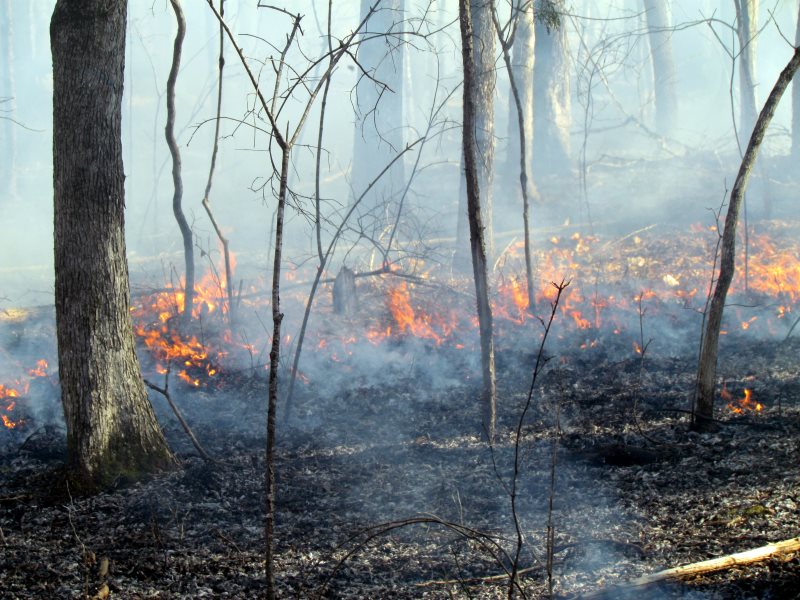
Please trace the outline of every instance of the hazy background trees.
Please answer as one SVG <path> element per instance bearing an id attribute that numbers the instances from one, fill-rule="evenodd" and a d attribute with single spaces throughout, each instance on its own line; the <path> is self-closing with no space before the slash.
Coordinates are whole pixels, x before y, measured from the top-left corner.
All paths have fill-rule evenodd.
<path id="1" fill-rule="evenodd" d="M 533 219 L 580 217 L 570 174 L 584 134 L 588 134 L 587 153 L 589 163 L 605 156 L 656 157 L 662 150 L 626 119 L 631 115 L 654 124 L 657 114 L 642 0 L 609 6 L 579 1 L 566 5 L 554 0 L 535 4 L 540 13 L 550 4 L 568 15 L 559 28 L 537 21 L 534 71 L 535 117 L 532 167 L 537 180 L 557 178 L 552 191 L 545 184 L 542 202 L 550 206 L 545 212 L 534 208 Z M 48 52 L 40 32 L 45 30 L 54 2 L 29 3 L 18 0 L 5 0 L 1 27 L 10 27 L 14 49 L 25 39 L 30 51 L 4 51 L 3 64 L 14 63 L 0 74 L 0 97 L 13 97 L 13 118 L 41 132 L 26 131 L 3 120 L 0 144 L 8 145 L 15 135 L 15 150 L 0 153 L 0 168 L 16 173 L 16 190 L 0 197 L 0 217 L 22 225 L 0 240 L 7 289 L 14 288 L 19 302 L 44 303 L 52 287 L 50 195 L 50 163 L 45 149 L 50 147 L 52 133 L 48 124 L 50 80 Z M 128 244 L 134 275 L 146 257 L 161 255 L 174 265 L 181 248 L 168 214 L 172 195 L 168 157 L 162 134 L 166 113 L 163 98 L 175 25 L 168 4 L 144 5 L 130 4 L 122 131 L 126 173 Z M 737 12 L 732 2 L 671 2 L 669 14 L 677 96 L 692 101 L 668 136 L 689 147 L 725 154 L 735 149 L 730 112 L 719 108 L 728 101 L 732 64 L 707 24 L 687 25 L 711 16 L 734 26 Z M 273 209 L 264 182 L 265 147 L 248 126 L 260 122 L 241 71 L 228 70 L 216 185 L 216 215 L 238 248 L 264 251 Z M 215 111 L 216 27 L 204 5 L 188 5 L 184 61 L 177 85 L 176 137 L 183 157 L 188 218 L 198 243 L 215 252 L 215 233 L 193 198 L 202 198 Z M 436 72 L 450 90 L 460 82 L 455 1 L 439 1 L 406 7 L 398 31 L 410 31 L 409 20 L 426 18 L 436 33 L 403 54 L 404 89 L 414 89 L 401 110 L 399 147 L 424 125 L 425 101 L 434 88 L 432 73 Z M 327 208 L 347 204 L 357 177 L 354 145 L 369 109 L 356 110 L 363 73 L 351 59 L 337 70 L 332 82 L 322 166 Z M 412 203 L 426 212 L 430 236 L 454 237 L 459 208 L 460 146 L 455 128 L 426 150 L 420 175 L 412 187 Z M 281 26 L 250 3 L 231 3 L 226 13 L 248 55 L 263 60 L 275 52 L 265 41 L 280 38 Z M 593 119 L 587 132 L 577 115 L 586 99 L 577 59 L 582 48 L 578 30 L 584 30 L 589 44 L 628 44 L 614 56 L 607 49 L 602 75 L 606 83 L 593 87 L 591 95 Z M 757 90 L 773 82 L 788 50 L 775 25 L 769 23 L 768 6 L 760 6 L 757 21 L 762 28 L 754 58 Z M 764 151 L 789 153 L 791 109 L 783 102 Z M 332 28 L 339 37 L 351 31 L 361 16 L 361 3 L 333 2 Z M 291 183 L 300 194 L 312 192 L 313 152 L 296 152 Z M 288 226 L 298 253 L 314 251 L 304 215 L 290 210 Z M 520 220 L 514 200 L 503 196 L 493 216 L 499 231 L 511 230 Z M 306 15 L 304 48 L 318 50 L 323 45 L 315 26 L 311 2 L 299 2 L 296 9 Z M 491 64 L 497 80 L 492 100 L 508 106 L 509 90 L 497 47 Z M 496 111 L 492 136 L 498 148 L 511 148 L 507 110 Z M 773 14 L 784 33 L 795 31 L 796 17 L 790 3 L 780 3 Z M 517 176 L 497 167 L 494 187 L 513 189 Z M 451 99 L 444 115 L 456 125 L 460 120 L 460 102 Z M 402 43 L 398 36 L 395 51 L 384 63 L 397 67 Z M 502 21 L 509 17 L 509 4 L 497 3 Z M 735 94 L 737 121 L 741 118 L 737 73 Z M 402 168 L 408 174 L 413 155 L 404 158 Z M 704 205 L 699 205 L 695 219 L 705 219 Z M 382 102 L 401 96 L 384 92 Z M 7 78 L 12 72 L 17 75 L 13 88 Z M 297 54 L 286 57 L 290 63 L 299 61 Z M 42 235 L 17 235 L 22 230 Z M 311 131 L 302 143 L 315 139 Z M 242 256 L 240 269 L 249 262 Z M 382 14 L 396 14 L 396 7 Z"/>

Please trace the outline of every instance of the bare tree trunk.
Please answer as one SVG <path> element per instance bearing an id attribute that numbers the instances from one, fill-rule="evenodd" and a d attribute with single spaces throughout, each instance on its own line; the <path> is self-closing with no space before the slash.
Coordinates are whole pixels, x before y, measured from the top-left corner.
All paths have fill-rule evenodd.
<path id="1" fill-rule="evenodd" d="M 570 128 L 572 123 L 570 85 L 570 75 L 567 34 L 564 23 L 565 19 L 561 18 L 557 28 L 548 29 L 548 25 L 537 21 L 535 27 L 535 45 L 536 67 L 534 74 L 534 106 L 535 116 L 533 142 L 533 154 L 536 158 L 533 164 L 534 178 L 538 181 L 545 175 L 568 175 L 571 169 L 570 152 Z M 564 11 L 563 0 L 551 0 L 554 10 Z"/>
<path id="2" fill-rule="evenodd" d="M 174 43 L 172 64 L 167 83 L 167 121 L 165 129 L 165 134 L 172 159 L 172 174 L 174 187 L 173 202 L 173 212 L 182 236 L 184 251 L 185 269 L 184 306 L 181 318 L 182 329 L 186 331 L 191 321 L 194 295 L 195 269 L 194 265 L 192 232 L 183 212 L 182 207 L 183 186 L 181 175 L 181 161 L 180 152 L 174 136 L 175 114 L 175 86 L 180 65 L 182 46 L 185 35 L 185 21 L 179 0 L 170 0 L 177 22 L 177 31 Z"/>
<path id="3" fill-rule="evenodd" d="M 512 8 L 512 17 L 516 23 L 510 62 L 509 77 L 517 91 L 512 93 L 509 98 L 508 137 L 506 160 L 507 170 L 512 173 L 520 167 L 521 149 L 520 140 L 524 140 L 524 165 L 528 178 L 527 187 L 530 196 L 535 196 L 535 187 L 533 183 L 531 163 L 532 159 L 531 144 L 533 140 L 534 116 L 534 85 L 533 81 L 535 64 L 535 40 L 534 9 L 532 0 L 514 0 Z"/>
<path id="4" fill-rule="evenodd" d="M 475 106 L 474 136 L 477 144 L 477 173 L 481 202 L 481 210 L 486 252 L 490 258 L 494 254 L 492 189 L 494 173 L 495 138 L 494 131 L 494 97 L 496 82 L 495 47 L 495 35 L 492 19 L 492 0 L 470 0 L 473 62 L 475 69 L 475 77 L 472 100 Z M 462 178 L 460 192 L 460 205 L 457 226 L 457 244 L 454 265 L 458 270 L 466 270 L 467 261 L 465 249 L 467 234 L 470 230 L 467 183 Z M 462 155 L 462 172 L 467 169 Z"/>
<path id="5" fill-rule="evenodd" d="M 532 181 L 532 173 L 530 157 L 533 132 L 533 83 L 534 61 L 534 10 L 532 0 L 518 0 L 512 7 L 512 18 L 516 23 L 513 50 L 516 63 L 511 59 L 507 42 L 501 38 L 502 51 L 508 73 L 511 92 L 509 116 L 509 141 L 507 153 L 508 170 L 513 172 L 514 166 L 512 159 L 516 158 L 519 170 L 520 187 L 523 204 L 523 215 L 524 245 L 528 307 L 532 307 L 534 302 L 534 292 L 532 258 L 530 239 L 530 217 L 529 196 L 536 196 L 536 191 Z M 498 37 L 503 36 L 496 10 L 493 13 L 495 27 Z"/>
<path id="6" fill-rule="evenodd" d="M 354 142 L 351 185 L 355 195 L 365 189 L 376 173 L 402 149 L 403 143 L 403 96 L 404 50 L 397 34 L 387 35 L 402 30 L 404 0 L 382 0 L 368 21 L 366 29 L 362 33 L 357 55 L 361 71 L 356 88 L 357 114 Z M 403 189 L 405 178 L 403 162 L 398 160 L 384 179 L 371 190 L 369 195 L 362 204 L 362 211 L 380 215 L 385 211 L 393 196 Z M 361 19 L 366 18 L 376 0 L 361 0 Z M 391 219 L 380 217 L 379 223 L 384 224 Z"/>
<path id="7" fill-rule="evenodd" d="M 791 158 L 793 162 L 800 161 L 800 78 L 794 77 L 792 85 L 792 123 L 791 146 Z M 795 46 L 800 48 L 800 13 L 797 18 L 795 41 Z"/>
<path id="8" fill-rule="evenodd" d="M 771 120 L 782 96 L 800 65 L 800 50 L 796 49 L 791 59 L 780 75 L 767 100 L 759 116 L 748 145 L 732 190 L 723 233 L 719 272 L 708 312 L 698 365 L 696 399 L 694 414 L 693 427 L 700 430 L 709 429 L 713 426 L 713 407 L 715 391 L 717 355 L 720 331 L 726 297 L 735 271 L 735 247 L 738 216 L 750 174 L 761 143 Z"/>
<path id="9" fill-rule="evenodd" d="M 657 131 L 664 136 L 670 135 L 678 121 L 678 98 L 676 88 L 676 73 L 672 49 L 670 23 L 667 7 L 666 0 L 643 0 L 648 24 L 651 53 L 655 99 L 656 123 Z"/>
<path id="10" fill-rule="evenodd" d="M 459 0 L 459 16 L 462 44 L 462 55 L 464 78 L 463 103 L 463 149 L 473 271 L 476 291 L 481 347 L 483 386 L 483 428 L 490 442 L 494 439 L 496 416 L 496 394 L 492 315 L 488 291 L 488 272 L 481 206 L 480 166 L 476 157 L 480 149 L 476 134 L 478 126 L 476 112 L 480 104 L 481 95 L 476 92 L 480 78 L 474 63 L 476 54 L 472 46 L 473 42 L 479 43 L 480 39 L 472 31 L 473 17 L 469 0 Z"/>
<path id="11" fill-rule="evenodd" d="M 757 101 L 755 91 L 755 69 L 756 37 L 758 26 L 758 0 L 734 0 L 737 18 L 737 32 L 740 50 L 739 62 L 740 84 L 740 111 L 739 138 L 742 143 L 749 139 L 757 118 Z"/>
<path id="12" fill-rule="evenodd" d="M 275 231 L 275 246 L 273 268 L 272 295 L 272 307 L 273 329 L 270 359 L 267 424 L 265 481 L 266 496 L 265 529 L 266 548 L 265 555 L 265 566 L 267 577 L 267 599 L 272 600 L 276 597 L 274 574 L 274 532 L 276 499 L 275 490 L 275 446 L 278 391 L 278 374 L 280 363 L 281 326 L 284 314 L 280 311 L 280 276 L 281 272 L 284 220 L 291 146 L 283 144 L 280 177 L 280 183 Z"/>
<path id="13" fill-rule="evenodd" d="M 98 489 L 120 478 L 133 479 L 150 472 L 176 466 L 152 409 L 140 372 L 129 313 L 129 283 L 124 232 L 124 178 L 121 141 L 121 106 L 125 48 L 126 0 L 85 0 L 81 2 L 57 1 L 50 27 L 53 68 L 53 162 L 54 170 L 55 298 L 60 379 L 67 432 L 68 464 L 77 483 L 87 491 Z"/>

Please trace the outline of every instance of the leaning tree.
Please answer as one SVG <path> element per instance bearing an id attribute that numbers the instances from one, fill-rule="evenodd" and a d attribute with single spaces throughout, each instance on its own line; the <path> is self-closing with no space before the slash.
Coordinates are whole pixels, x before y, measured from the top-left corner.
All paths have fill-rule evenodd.
<path id="1" fill-rule="evenodd" d="M 124 179 L 121 138 L 121 106 L 124 66 L 127 0 L 57 0 L 50 28 L 53 69 L 53 148 L 55 267 L 55 300 L 60 384 L 67 431 L 68 452 L 67 460 L 72 480 L 89 492 L 122 478 L 135 479 L 146 473 L 171 468 L 176 464 L 156 419 L 140 373 L 129 310 L 129 282 L 124 231 Z"/>

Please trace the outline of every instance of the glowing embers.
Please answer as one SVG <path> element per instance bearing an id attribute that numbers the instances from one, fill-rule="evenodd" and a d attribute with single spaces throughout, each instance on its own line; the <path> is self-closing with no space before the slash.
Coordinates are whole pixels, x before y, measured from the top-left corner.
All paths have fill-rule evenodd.
<path id="1" fill-rule="evenodd" d="M 18 379 L 8 385 L 0 383 L 0 417 L 3 426 L 7 429 L 14 429 L 24 424 L 25 419 L 14 415 L 19 401 L 29 393 L 30 387 L 30 380 L 22 380 Z M 40 359 L 33 368 L 27 369 L 27 374 L 31 379 L 43 377 L 47 377 L 48 362 L 44 359 Z"/>
<path id="2" fill-rule="evenodd" d="M 744 388 L 743 393 L 743 397 L 739 398 L 735 398 L 733 394 L 727 389 L 727 385 L 724 383 L 720 395 L 721 399 L 726 402 L 727 408 L 735 414 L 756 413 L 763 411 L 763 405 L 753 399 L 752 389 Z"/>

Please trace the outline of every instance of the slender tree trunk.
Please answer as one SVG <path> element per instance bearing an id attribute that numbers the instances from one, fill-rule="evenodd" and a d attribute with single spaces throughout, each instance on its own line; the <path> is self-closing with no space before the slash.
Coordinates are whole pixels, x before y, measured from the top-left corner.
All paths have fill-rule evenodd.
<path id="1" fill-rule="evenodd" d="M 494 127 L 494 97 L 496 86 L 496 38 L 492 18 L 492 4 L 490 0 L 470 0 L 470 6 L 472 22 L 472 49 L 475 74 L 473 89 L 474 113 L 474 129 L 477 173 L 486 255 L 491 258 L 494 254 L 493 207 L 493 195 L 492 190 L 494 175 L 495 136 Z"/>
<path id="2" fill-rule="evenodd" d="M 535 28 L 535 45 L 536 67 L 534 74 L 534 106 L 535 116 L 533 142 L 533 156 L 537 157 L 533 163 L 534 179 L 540 181 L 543 176 L 554 175 L 566 176 L 571 172 L 570 128 L 572 124 L 568 38 L 565 26 L 564 18 L 556 29 L 548 29 L 547 25 L 537 21 Z M 563 0 L 551 0 L 558 11 L 564 11 Z"/>
<path id="3" fill-rule="evenodd" d="M 534 132 L 534 95 L 535 41 L 534 8 L 532 0 L 513 0 L 512 16 L 516 21 L 516 29 L 511 54 L 510 79 L 517 91 L 510 94 L 508 112 L 508 139 L 506 159 L 506 167 L 508 172 L 519 170 L 522 147 L 519 140 L 524 140 L 524 164 L 528 179 L 527 183 L 529 196 L 535 196 L 535 189 L 532 176 L 532 144 Z M 520 130 L 520 119 L 523 125 Z"/>
<path id="4" fill-rule="evenodd" d="M 156 419 L 141 378 L 129 313 L 130 297 L 124 233 L 124 178 L 121 141 L 121 114 L 127 1 L 123 0 L 58 0 L 52 18 L 50 31 L 53 66 L 53 136 L 55 267 L 55 299 L 60 381 L 67 432 L 68 464 L 77 483 L 89 492 L 121 478 L 135 479 L 145 473 L 176 466 Z"/>
<path id="5" fill-rule="evenodd" d="M 402 30 L 404 0 L 382 0 L 370 18 L 362 34 L 357 56 L 361 71 L 356 88 L 357 118 L 355 130 L 351 184 L 353 191 L 353 198 L 357 198 L 376 174 L 403 148 L 403 96 L 404 50 L 396 32 Z M 362 211 L 380 215 L 379 227 L 390 221 L 385 212 L 394 195 L 404 188 L 405 176 L 403 164 L 400 160 L 380 183 L 373 188 L 362 204 Z M 361 0 L 361 20 L 366 17 L 377 0 Z"/>
<path id="6" fill-rule="evenodd" d="M 495 33 L 492 21 L 492 0 L 470 0 L 473 63 L 475 70 L 475 75 L 472 100 L 475 106 L 474 135 L 477 147 L 477 171 L 485 245 L 487 256 L 492 257 L 494 253 L 492 188 L 494 173 L 495 138 L 494 129 L 494 97 L 496 82 L 495 43 Z M 465 270 L 468 262 L 466 254 L 467 235 L 470 230 L 468 200 L 468 192 L 466 182 L 462 178 L 460 190 L 460 205 L 457 226 L 457 246 L 453 266 L 460 271 Z M 462 154 L 462 172 L 467 169 Z"/>
<path id="7" fill-rule="evenodd" d="M 268 398 L 265 481 L 266 497 L 265 526 L 266 549 L 265 556 L 265 566 L 267 578 L 267 599 L 272 600 L 276 597 L 274 559 L 274 532 L 276 508 L 275 479 L 275 448 L 278 391 L 278 375 L 280 360 L 281 327 L 283 316 L 280 307 L 280 281 L 282 258 L 284 216 L 288 183 L 289 162 L 291 146 L 283 145 L 282 152 L 279 195 L 276 215 L 274 259 L 273 264 L 272 301 L 273 332 L 270 354 L 270 364 Z"/>
<path id="8" fill-rule="evenodd" d="M 181 175 L 181 161 L 180 152 L 174 136 L 175 116 L 175 87 L 180 65 L 183 41 L 185 36 L 185 20 L 179 0 L 170 0 L 177 22 L 177 31 L 174 43 L 171 69 L 168 77 L 166 93 L 167 99 L 167 121 L 165 129 L 165 134 L 172 159 L 172 173 L 174 188 L 172 208 L 182 236 L 184 250 L 185 268 L 184 303 L 183 312 L 181 318 L 182 329 L 186 331 L 191 321 L 194 297 L 195 269 L 193 251 L 193 238 L 191 229 L 182 210 L 183 185 Z"/>
<path id="9" fill-rule="evenodd" d="M 657 131 L 664 136 L 671 135 L 678 120 L 678 97 L 676 89 L 676 73 L 672 49 L 670 23 L 667 7 L 666 0 L 644 0 L 644 4 L 649 32 L 655 96 L 656 123 Z"/>
<path id="10" fill-rule="evenodd" d="M 792 87 L 792 127 L 791 150 L 791 157 L 793 162 L 797 163 L 800 159 L 800 77 L 796 76 L 793 80 Z M 800 48 L 800 13 L 797 19 L 795 41 L 795 46 Z"/>
<path id="11" fill-rule="evenodd" d="M 483 428 L 491 443 L 494 438 L 496 415 L 496 392 L 492 316 L 488 290 L 488 270 L 484 237 L 484 227 L 482 222 L 480 174 L 481 166 L 477 157 L 480 147 L 477 138 L 478 127 L 476 114 L 481 96 L 476 89 L 479 85 L 480 76 L 475 64 L 475 54 L 472 44 L 481 41 L 472 31 L 473 17 L 469 0 L 459 0 L 459 16 L 462 44 L 462 55 L 464 78 L 463 105 L 463 149 L 470 235 L 470 240 L 480 333 L 483 385 Z"/>
<path id="12" fill-rule="evenodd" d="M 719 338 L 726 297 L 735 272 L 735 247 L 738 216 L 750 174 L 760 146 L 770 122 L 782 96 L 800 65 L 800 50 L 796 49 L 790 61 L 781 73 L 766 102 L 759 116 L 748 145 L 732 190 L 724 227 L 720 260 L 720 268 L 708 312 L 698 365 L 696 398 L 693 427 L 700 430 L 712 428 L 713 409 L 716 378 L 716 368 Z"/>
<path id="13" fill-rule="evenodd" d="M 743 144 L 749 139 L 754 127 L 758 113 L 755 89 L 755 71 L 756 37 L 758 26 L 758 0 L 734 0 L 737 17 L 737 32 L 740 50 L 739 62 L 740 84 L 740 111 L 739 138 Z"/>
<path id="14" fill-rule="evenodd" d="M 515 60 L 511 59 L 507 42 L 501 39 L 503 55 L 509 75 L 509 82 L 511 90 L 509 117 L 509 140 L 507 158 L 509 172 L 513 172 L 514 168 L 518 168 L 523 210 L 524 247 L 526 272 L 526 286 L 528 298 L 528 307 L 532 307 L 535 299 L 534 292 L 531 243 L 530 242 L 530 196 L 536 196 L 536 191 L 532 181 L 532 173 L 530 157 L 533 132 L 533 83 L 534 61 L 534 12 L 532 0 L 518 0 L 512 7 L 512 17 L 516 22 L 516 30 L 513 47 Z M 502 34 L 500 23 L 495 9 L 494 14 L 494 23 L 499 38 Z M 516 157 L 516 165 L 510 161 Z"/>

